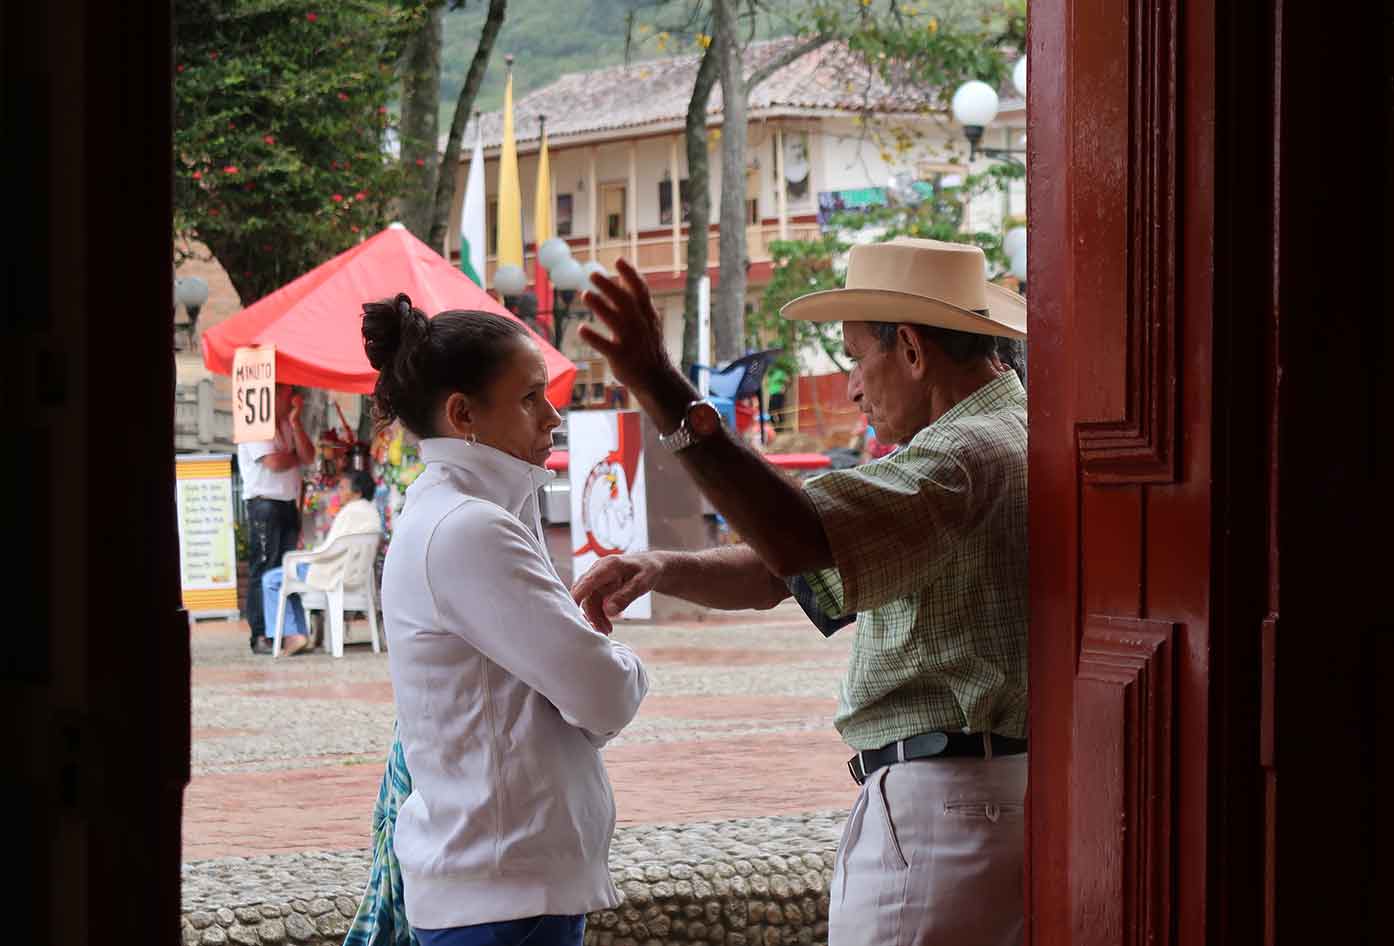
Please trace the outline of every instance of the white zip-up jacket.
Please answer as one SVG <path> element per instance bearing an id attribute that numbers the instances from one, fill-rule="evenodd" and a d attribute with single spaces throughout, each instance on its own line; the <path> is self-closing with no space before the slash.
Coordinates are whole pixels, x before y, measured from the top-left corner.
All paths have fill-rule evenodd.
<path id="1" fill-rule="evenodd" d="M 400 737 L 414 789 L 397 814 L 394 848 L 402 870 L 407 919 L 413 927 L 437 929 L 551 914 L 580 914 L 620 904 L 607 864 L 615 819 L 614 796 L 598 749 L 632 720 L 648 688 L 646 673 L 633 651 L 592 629 L 552 566 L 541 537 L 537 492 L 552 474 L 487 446 L 442 438 L 421 441 L 426 469 L 407 491 L 384 565 L 382 600 Z"/>

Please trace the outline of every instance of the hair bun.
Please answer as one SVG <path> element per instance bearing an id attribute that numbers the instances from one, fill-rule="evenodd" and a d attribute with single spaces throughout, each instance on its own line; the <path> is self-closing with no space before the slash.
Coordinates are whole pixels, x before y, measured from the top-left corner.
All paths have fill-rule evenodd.
<path id="1" fill-rule="evenodd" d="M 399 293 L 393 299 L 363 304 L 362 332 L 365 352 L 372 367 L 381 373 L 392 365 L 404 349 L 412 349 L 423 340 L 429 329 L 429 323 L 424 313 L 414 307 L 407 293 Z"/>

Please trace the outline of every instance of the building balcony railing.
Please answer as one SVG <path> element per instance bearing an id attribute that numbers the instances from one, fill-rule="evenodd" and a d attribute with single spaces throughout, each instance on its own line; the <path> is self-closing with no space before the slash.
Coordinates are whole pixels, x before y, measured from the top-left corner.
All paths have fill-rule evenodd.
<path id="1" fill-rule="evenodd" d="M 686 230 L 682 231 L 674 253 L 674 242 L 671 229 L 658 229 L 641 232 L 636 239 L 630 237 L 597 240 L 593 257 L 613 273 L 618 258 L 625 258 L 636 265 L 642 275 L 678 275 L 685 271 L 689 235 Z M 752 263 L 771 261 L 770 244 L 781 238 L 778 221 L 767 221 L 747 227 L 747 256 Z M 817 238 L 819 231 L 817 222 L 800 220 L 788 222 L 785 239 L 796 240 Z M 574 257 L 582 263 L 592 260 L 590 238 L 585 236 L 567 238 Z M 719 260 L 719 233 L 714 227 L 708 234 L 708 261 L 710 267 L 717 267 Z M 487 257 L 487 283 L 492 286 L 494 274 L 499 265 L 496 255 Z M 531 251 L 525 253 L 524 267 L 531 279 L 535 254 Z"/>

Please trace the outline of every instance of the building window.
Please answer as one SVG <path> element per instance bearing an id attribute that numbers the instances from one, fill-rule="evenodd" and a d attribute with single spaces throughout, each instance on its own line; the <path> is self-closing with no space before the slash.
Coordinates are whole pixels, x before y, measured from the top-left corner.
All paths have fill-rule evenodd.
<path id="1" fill-rule="evenodd" d="M 810 195 L 811 165 L 809 155 L 808 133 L 785 131 L 782 136 L 784 153 L 783 158 L 784 183 L 787 199 L 791 203 L 805 203 Z M 779 166 L 776 153 L 781 135 L 772 139 L 772 168 L 776 170 Z M 780 183 L 776 180 L 776 187 Z"/>
<path id="2" fill-rule="evenodd" d="M 570 236 L 573 231 L 573 194 L 558 194 L 556 200 L 555 228 L 557 236 Z"/>
<path id="3" fill-rule="evenodd" d="M 746 202 L 746 223 L 749 225 L 756 225 L 760 224 L 761 220 L 759 212 L 759 205 L 758 198 L 748 198 Z"/>
<path id="4" fill-rule="evenodd" d="M 626 186 L 619 184 L 606 184 L 601 186 L 601 220 L 605 239 L 616 240 L 623 239 L 627 234 Z"/>
<path id="5" fill-rule="evenodd" d="M 671 226 L 673 221 L 672 214 L 672 188 L 671 179 L 658 182 L 658 189 L 660 216 L 660 225 Z M 679 196 L 681 204 L 681 220 L 685 223 L 690 220 L 690 202 L 688 180 L 684 179 L 679 182 Z"/>
<path id="6" fill-rule="evenodd" d="M 498 219 L 498 198 L 492 198 L 487 201 L 486 208 L 486 234 L 487 254 L 491 256 L 497 255 L 498 249 L 497 245 L 498 239 L 497 227 Z"/>

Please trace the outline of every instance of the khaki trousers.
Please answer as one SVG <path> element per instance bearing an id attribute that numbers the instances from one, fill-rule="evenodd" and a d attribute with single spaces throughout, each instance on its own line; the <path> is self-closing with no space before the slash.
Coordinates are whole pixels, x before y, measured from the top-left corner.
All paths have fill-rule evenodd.
<path id="1" fill-rule="evenodd" d="M 1015 946 L 1023 939 L 1024 800 L 1027 776 L 1026 754 L 987 759 L 963 758 L 917 760 L 882 767 L 866 780 L 849 816 L 839 846 L 830 895 L 829 946 L 941 946 Z"/>

